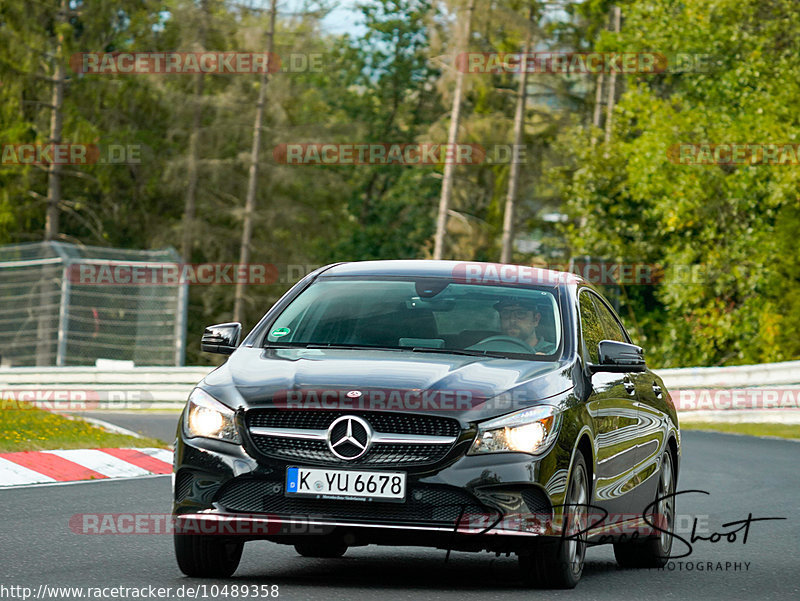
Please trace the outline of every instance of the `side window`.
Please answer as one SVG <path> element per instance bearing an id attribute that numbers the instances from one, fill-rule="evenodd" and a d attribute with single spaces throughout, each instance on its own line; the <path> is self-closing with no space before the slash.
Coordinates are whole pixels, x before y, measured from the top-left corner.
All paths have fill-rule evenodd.
<path id="1" fill-rule="evenodd" d="M 604 339 L 622 342 L 629 342 L 623 330 L 613 315 L 600 299 L 596 298 L 593 299 L 596 306 L 598 315 L 604 331 Z"/>
<path id="2" fill-rule="evenodd" d="M 581 331 L 582 338 L 586 349 L 588 361 L 594 364 L 599 363 L 599 356 L 598 345 L 601 340 L 606 339 L 605 333 L 594 303 L 591 296 L 588 292 L 581 292 L 579 296 L 579 303 Z"/>

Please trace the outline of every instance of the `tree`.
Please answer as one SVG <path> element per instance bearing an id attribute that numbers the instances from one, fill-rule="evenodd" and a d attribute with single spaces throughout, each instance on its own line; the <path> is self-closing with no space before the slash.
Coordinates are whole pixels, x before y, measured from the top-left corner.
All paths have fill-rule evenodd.
<path id="1" fill-rule="evenodd" d="M 721 2 L 699 1 L 686 6 L 664 1 L 623 5 L 625 20 L 620 34 L 603 36 L 596 46 L 598 50 L 658 51 L 673 59 L 667 72 L 657 75 L 627 75 L 628 89 L 616 105 L 607 158 L 597 155 L 586 142 L 591 134 L 581 127 L 565 133 L 565 146 L 574 148 L 574 171 L 565 173 L 564 193 L 571 215 L 587 219 L 581 230 L 570 224 L 566 230 L 575 254 L 589 254 L 625 262 L 648 263 L 664 268 L 664 279 L 656 286 L 626 286 L 622 314 L 640 314 L 639 341 L 646 344 L 655 364 L 671 366 L 750 363 L 791 359 L 800 353 L 796 335 L 800 325 L 795 299 L 798 291 L 797 248 L 789 242 L 789 232 L 798 228 L 797 171 L 783 165 L 745 164 L 699 165 L 681 164 L 669 147 L 682 143 L 784 142 L 798 137 L 796 118 L 790 108 L 798 94 L 800 30 L 796 3 L 782 1 L 728 0 Z M 684 53 L 680 65 L 674 61 L 678 53 Z"/>
<path id="2" fill-rule="evenodd" d="M 239 264 L 248 265 L 250 261 L 251 246 L 253 223 L 253 213 L 255 209 L 258 178 L 260 149 L 261 144 L 267 88 L 270 73 L 269 69 L 265 69 L 261 74 L 258 97 L 253 128 L 253 137 L 248 179 L 247 192 L 244 211 Z M 267 54 L 271 61 L 274 52 L 275 25 L 277 6 L 277 0 L 272 0 L 267 35 Z M 234 305 L 234 321 L 242 322 L 245 282 L 239 281 L 236 286 Z"/>
<path id="3" fill-rule="evenodd" d="M 520 63 L 521 70 L 517 102 L 514 120 L 514 139 L 513 144 L 516 149 L 522 145 L 527 101 L 528 67 L 528 56 L 532 51 L 534 4 L 529 8 L 528 27 L 525 37 L 525 42 L 522 50 L 523 58 Z M 520 170 L 521 166 L 519 161 L 514 160 L 510 167 L 510 174 L 504 215 L 500 262 L 508 264 L 511 260 L 514 230 L 514 213 L 519 187 Z"/>
<path id="4" fill-rule="evenodd" d="M 456 163 L 452 160 L 445 163 L 438 213 L 433 255 L 433 259 L 442 259 L 444 252 L 444 241 L 449 213 L 449 206 L 452 194 L 453 181 Z M 465 74 L 463 69 L 458 69 L 455 75 L 455 90 L 453 96 L 448 139 L 448 147 L 453 148 L 458 142 L 458 133 L 463 99 Z M 461 54 L 466 52 L 469 46 L 473 12 L 475 8 L 475 0 L 468 0 L 463 19 L 463 29 L 461 33 L 459 48 Z"/>

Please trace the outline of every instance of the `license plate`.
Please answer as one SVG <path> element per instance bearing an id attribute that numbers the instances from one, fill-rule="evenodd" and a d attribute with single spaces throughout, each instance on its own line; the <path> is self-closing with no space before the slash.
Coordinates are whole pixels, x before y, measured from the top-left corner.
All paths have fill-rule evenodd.
<path id="1" fill-rule="evenodd" d="M 286 479 L 286 495 L 336 500 L 353 500 L 368 501 L 375 500 L 401 502 L 405 501 L 406 485 L 406 474 L 402 472 L 380 472 L 322 469 L 316 468 L 288 467 Z"/>

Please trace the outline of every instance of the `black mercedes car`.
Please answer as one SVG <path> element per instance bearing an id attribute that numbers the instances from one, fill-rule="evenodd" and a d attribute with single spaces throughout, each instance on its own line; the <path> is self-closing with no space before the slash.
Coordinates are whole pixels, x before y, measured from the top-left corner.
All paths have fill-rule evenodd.
<path id="1" fill-rule="evenodd" d="M 350 547 L 373 544 L 426 546 L 448 550 L 517 554 L 524 583 L 546 587 L 574 587 L 581 577 L 587 545 L 612 543 L 618 563 L 626 568 L 663 566 L 671 549 L 675 489 L 682 450 L 675 407 L 661 379 L 647 368 L 641 347 L 635 346 L 609 303 L 585 281 L 571 274 L 511 265 L 438 261 L 375 261 L 334 264 L 314 271 L 291 288 L 240 343 L 241 324 L 229 323 L 207 327 L 201 342 L 202 350 L 231 355 L 227 362 L 206 376 L 193 391 L 180 420 L 174 463 L 175 550 L 180 569 L 189 576 L 229 576 L 237 569 L 244 542 L 258 538 L 291 545 L 303 556 L 339 557 Z"/>

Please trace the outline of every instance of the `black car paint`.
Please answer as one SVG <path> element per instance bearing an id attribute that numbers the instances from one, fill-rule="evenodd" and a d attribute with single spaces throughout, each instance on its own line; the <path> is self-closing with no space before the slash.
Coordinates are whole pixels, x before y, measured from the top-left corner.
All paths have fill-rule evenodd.
<path id="1" fill-rule="evenodd" d="M 415 483 L 442 484 L 466 489 L 491 508 L 492 500 L 485 491 L 536 486 L 545 491 L 558 517 L 576 452 L 584 452 L 590 472 L 593 504 L 613 514 L 638 514 L 655 499 L 661 456 L 672 451 L 676 478 L 681 457 L 677 415 L 662 380 L 648 370 L 635 373 L 590 372 L 581 342 L 577 293 L 589 285 L 578 279 L 558 286 L 564 336 L 561 360 L 552 362 L 361 349 L 263 349 L 263 341 L 272 321 L 298 294 L 319 277 L 368 277 L 392 273 L 400 277 L 446 277 L 449 265 L 435 262 L 350 263 L 322 268 L 300 281 L 277 302 L 225 363 L 206 377 L 198 386 L 235 411 L 238 427 L 244 438 L 243 446 L 209 439 L 184 437 L 181 418 L 175 455 L 175 471 L 193 474 L 191 492 L 173 507 L 177 515 L 214 511 L 214 496 L 224 481 L 239 477 L 282 479 L 289 462 L 259 459 L 244 426 L 244 414 L 248 409 L 271 406 L 271 398 L 278 391 L 312 389 L 367 390 L 401 378 L 406 389 L 468 389 L 477 401 L 468 410 L 431 412 L 460 420 L 463 433 L 446 458 L 435 466 L 408 467 L 409 486 Z M 555 446 L 541 457 L 518 453 L 466 456 L 479 422 L 523 408 L 526 403 L 556 405 L 564 414 Z M 407 534 L 400 531 L 372 533 L 369 542 L 400 543 Z M 477 543 L 478 548 L 506 549 L 496 536 L 495 540 Z M 440 545 L 439 538 L 413 537 L 417 544 Z M 528 400 L 511 406 L 497 400 L 511 394 L 512 398 Z M 625 382 L 634 384 L 632 394 L 626 390 Z M 662 391 L 658 398 L 654 386 Z"/>

